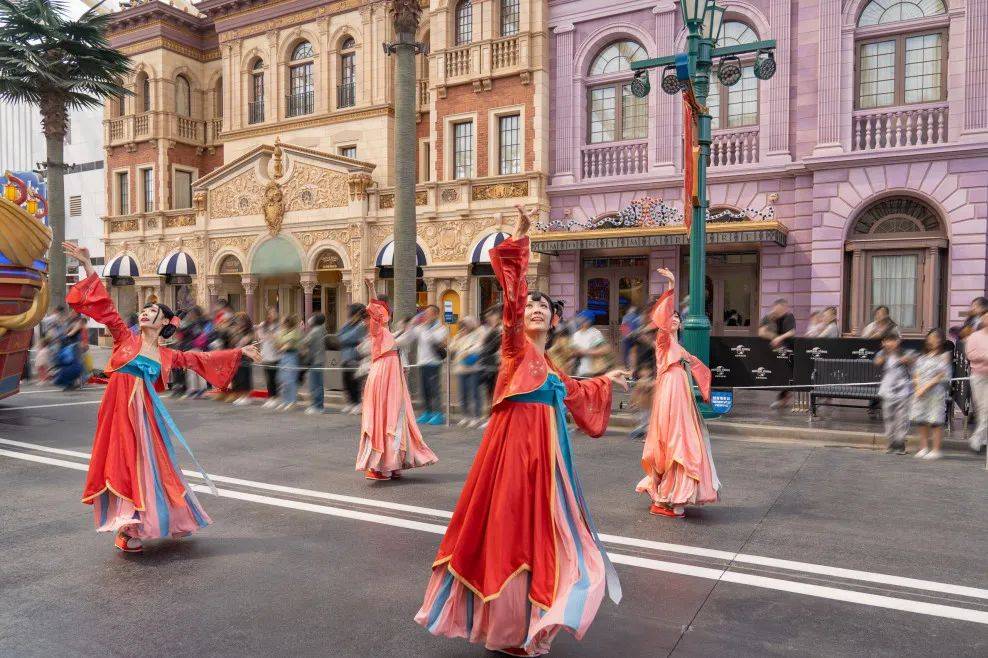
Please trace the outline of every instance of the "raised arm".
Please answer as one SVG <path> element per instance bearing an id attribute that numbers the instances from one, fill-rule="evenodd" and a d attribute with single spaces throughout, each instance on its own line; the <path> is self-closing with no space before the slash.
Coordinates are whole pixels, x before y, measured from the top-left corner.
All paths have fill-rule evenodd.
<path id="1" fill-rule="evenodd" d="M 531 220 L 530 216 L 521 205 L 517 206 L 519 217 L 517 221 L 514 236 L 504 241 L 490 251 L 491 263 L 498 281 L 503 289 L 502 334 L 501 350 L 503 358 L 510 358 L 521 352 L 524 346 L 524 312 L 528 292 L 525 274 L 527 270 L 530 256 L 530 241 L 527 235 Z"/>
<path id="2" fill-rule="evenodd" d="M 651 317 L 652 322 L 660 332 L 667 334 L 673 332 L 672 322 L 675 311 L 675 276 L 671 271 L 665 268 L 659 268 L 658 273 L 664 277 L 669 283 L 669 287 L 660 297 L 654 306 Z"/>
<path id="3" fill-rule="evenodd" d="M 87 276 L 72 287 L 67 293 L 66 303 L 79 313 L 89 317 L 106 326 L 110 332 L 115 344 L 130 338 L 131 334 L 126 324 L 120 316 L 111 299 L 104 285 L 92 266 L 88 249 L 66 241 L 63 245 L 67 256 L 77 259 Z"/>
<path id="4" fill-rule="evenodd" d="M 380 356 L 395 349 L 397 343 L 388 327 L 390 316 L 389 309 L 383 301 L 373 298 L 367 306 L 368 322 L 368 334 L 371 341 L 371 358 L 376 359 Z"/>

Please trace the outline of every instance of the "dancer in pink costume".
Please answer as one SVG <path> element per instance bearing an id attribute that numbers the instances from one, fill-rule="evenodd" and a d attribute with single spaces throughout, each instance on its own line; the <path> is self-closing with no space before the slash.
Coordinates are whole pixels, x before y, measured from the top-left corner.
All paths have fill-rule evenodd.
<path id="1" fill-rule="evenodd" d="M 439 460 L 423 440 L 417 425 L 397 344 L 388 327 L 390 313 L 386 303 L 376 298 L 373 282 L 367 279 L 366 283 L 369 302 L 367 309 L 368 332 L 371 343 L 371 365 L 363 393 L 361 436 L 355 470 L 365 471 L 365 478 L 372 480 L 399 479 L 401 470 L 434 464 Z"/>
<path id="2" fill-rule="evenodd" d="M 681 316 L 675 309 L 675 277 L 669 269 L 659 268 L 658 272 L 669 281 L 669 289 L 656 301 L 651 320 L 657 328 L 655 349 L 656 369 L 651 416 L 641 462 L 645 475 L 635 488 L 638 493 L 647 493 L 652 501 L 650 514 L 682 518 L 685 514 L 684 506 L 718 501 L 720 485 L 712 459 L 708 433 L 693 393 L 694 381 L 706 401 L 710 395 L 711 373 L 708 367 L 678 344 L 677 333 L 681 325 Z"/>

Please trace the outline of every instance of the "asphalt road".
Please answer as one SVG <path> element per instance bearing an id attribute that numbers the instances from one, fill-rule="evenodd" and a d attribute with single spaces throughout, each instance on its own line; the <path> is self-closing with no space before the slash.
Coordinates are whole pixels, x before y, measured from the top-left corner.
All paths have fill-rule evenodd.
<path id="1" fill-rule="evenodd" d="M 200 401 L 168 401 L 173 415 L 222 494 L 200 496 L 215 524 L 188 540 L 151 542 L 142 556 L 127 556 L 112 549 L 112 536 L 94 533 L 90 508 L 79 503 L 100 389 L 65 394 L 29 387 L 24 393 L 0 403 L 0 656 L 151 655 L 486 656 L 486 650 L 463 641 L 434 638 L 414 622 L 442 529 L 454 505 L 481 434 L 475 431 L 427 427 L 426 437 L 441 463 L 407 474 L 402 482 L 370 483 L 353 471 L 359 419 L 335 414 L 316 417 Z M 865 656 L 988 656 L 988 477 L 982 460 L 957 454 L 933 463 L 853 448 L 774 441 L 714 440 L 713 450 L 725 493 L 720 504 L 692 511 L 686 521 L 649 517 L 646 499 L 634 495 L 641 445 L 616 432 L 598 440 L 575 438 L 577 462 L 595 518 L 622 579 L 625 597 L 619 607 L 607 601 L 582 643 L 562 634 L 552 647 L 557 656 Z"/>

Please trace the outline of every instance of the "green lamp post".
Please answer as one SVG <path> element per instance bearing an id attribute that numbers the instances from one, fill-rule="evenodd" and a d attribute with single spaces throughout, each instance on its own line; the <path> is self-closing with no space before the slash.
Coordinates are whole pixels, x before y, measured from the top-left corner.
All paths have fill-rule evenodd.
<path id="1" fill-rule="evenodd" d="M 679 0 L 687 32 L 687 52 L 633 63 L 631 67 L 637 74 L 631 91 L 642 98 L 649 93 L 648 70 L 664 66 L 661 89 L 672 95 L 690 86 L 699 106 L 697 140 L 699 156 L 695 171 L 698 204 L 693 204 L 690 232 L 689 308 L 683 323 L 683 345 L 693 354 L 709 364 L 710 321 L 705 312 L 706 221 L 708 206 L 706 174 L 711 142 L 711 117 L 706 107 L 714 58 L 721 58 L 717 74 L 722 85 L 730 87 L 739 81 L 742 73 L 737 55 L 754 52 L 759 53 L 754 72 L 759 79 L 768 80 L 776 72 L 773 51 L 776 41 L 770 40 L 716 49 L 725 10 L 712 0 Z M 692 157 L 691 153 L 684 150 L 684 157 Z"/>

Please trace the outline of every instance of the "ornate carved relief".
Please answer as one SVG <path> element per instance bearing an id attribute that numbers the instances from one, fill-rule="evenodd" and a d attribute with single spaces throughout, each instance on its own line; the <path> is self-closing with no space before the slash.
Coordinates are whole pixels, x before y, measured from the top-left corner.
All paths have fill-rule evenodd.
<path id="1" fill-rule="evenodd" d="M 379 205 L 379 209 L 390 209 L 395 207 L 395 197 L 394 193 L 380 194 Z M 427 191 L 422 190 L 416 191 L 415 198 L 415 206 L 422 206 L 427 205 L 428 201 Z"/>
<path id="2" fill-rule="evenodd" d="M 209 248 L 211 253 L 215 253 L 224 248 L 231 248 L 236 249 L 245 254 L 249 251 L 252 244 L 260 237 L 256 235 L 239 235 L 235 236 L 228 236 L 209 239 Z"/>
<path id="3" fill-rule="evenodd" d="M 138 219 L 128 219 L 126 220 L 115 220 L 110 222 L 109 229 L 111 233 L 119 232 L 136 231 L 138 230 Z"/>
<path id="4" fill-rule="evenodd" d="M 168 216 L 164 217 L 163 225 L 166 229 L 171 228 L 195 226 L 196 224 L 196 219 L 194 215 L 179 215 L 175 216 Z"/>
<path id="5" fill-rule="evenodd" d="M 157 230 L 159 223 L 158 218 L 154 217 L 148 217 L 144 219 L 145 230 Z"/>
<path id="6" fill-rule="evenodd" d="M 454 202 L 458 200 L 459 196 L 458 190 L 455 188 L 443 188 L 440 193 L 440 198 L 442 202 L 446 203 L 450 203 Z"/>
<path id="7" fill-rule="evenodd" d="M 283 222 L 285 210 L 284 195 L 279 184 L 275 181 L 271 181 L 265 186 L 264 197 L 264 202 L 262 206 L 265 221 L 271 235 L 277 235 L 280 231 Z"/>
<path id="8" fill-rule="evenodd" d="M 323 168 L 296 162 L 292 175 L 284 185 L 286 211 L 306 210 L 320 208 L 342 207 L 349 203 L 349 187 L 347 175 Z"/>
<path id="9" fill-rule="evenodd" d="M 529 192 L 529 181 L 516 181 L 518 182 L 489 184 L 485 185 L 478 185 L 472 188 L 472 196 L 473 200 L 493 200 L 528 196 Z"/>
<path id="10" fill-rule="evenodd" d="M 365 199 L 367 196 L 367 191 L 373 182 L 371 175 L 363 172 L 350 173 L 348 179 L 349 189 L 350 195 L 352 199 Z"/>
<path id="11" fill-rule="evenodd" d="M 211 217 L 233 217 L 249 215 L 258 215 L 262 213 L 261 200 L 265 190 L 252 171 L 246 171 L 212 191 Z"/>
<path id="12" fill-rule="evenodd" d="M 496 217 L 488 217 L 462 221 L 458 220 L 437 222 L 422 225 L 418 228 L 418 233 L 436 262 L 464 262 L 469 258 L 468 249 L 481 232 L 499 225 L 501 221 Z"/>

